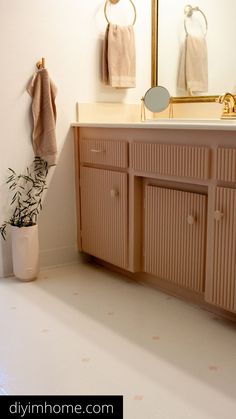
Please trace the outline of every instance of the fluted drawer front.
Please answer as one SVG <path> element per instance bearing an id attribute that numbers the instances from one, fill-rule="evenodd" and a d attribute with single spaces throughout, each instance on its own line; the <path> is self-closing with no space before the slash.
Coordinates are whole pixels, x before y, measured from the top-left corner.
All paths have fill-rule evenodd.
<path id="1" fill-rule="evenodd" d="M 204 288 L 205 266 L 205 247 L 206 225 L 206 217 L 207 197 L 204 195 L 157 187 L 148 185 L 145 189 L 145 224 L 144 247 L 144 271 L 162 279 L 170 281 L 198 292 L 203 292 Z"/>
<path id="2" fill-rule="evenodd" d="M 117 167 L 124 168 L 128 168 L 128 144 L 124 141 L 114 140 L 86 139 L 80 139 L 80 162 L 85 163 L 99 164 L 104 165 Z"/>
<path id="3" fill-rule="evenodd" d="M 214 254 L 213 259 L 213 273 L 210 296 L 207 297 L 209 301 L 227 310 L 236 311 L 236 302 L 235 298 L 236 288 L 236 190 L 234 189 L 217 187 L 215 195 L 214 220 L 214 246 L 213 250 Z"/>
<path id="4" fill-rule="evenodd" d="M 81 218 L 82 240 L 82 250 L 90 254 L 121 267 L 126 268 L 127 246 L 127 175 L 124 173 L 113 172 L 108 170 L 81 167 L 80 177 L 81 199 Z"/>
<path id="5" fill-rule="evenodd" d="M 209 179 L 209 165 L 210 149 L 206 147 L 194 146 L 171 145 L 151 143 L 145 143 L 135 142 L 131 144 L 131 166 L 134 170 L 144 172 L 155 173 L 163 175 L 194 178 L 199 179 Z"/>
<path id="6" fill-rule="evenodd" d="M 217 171 L 216 176 L 218 180 L 226 181 L 231 182 L 236 182 L 236 148 L 229 148 L 219 147 L 217 150 Z"/>

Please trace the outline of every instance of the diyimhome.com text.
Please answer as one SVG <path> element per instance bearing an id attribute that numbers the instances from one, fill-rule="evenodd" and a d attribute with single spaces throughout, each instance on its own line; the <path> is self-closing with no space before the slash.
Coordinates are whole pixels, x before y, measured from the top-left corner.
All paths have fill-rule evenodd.
<path id="1" fill-rule="evenodd" d="M 9 406 L 9 411 L 12 415 L 16 414 L 22 418 L 32 414 L 36 415 L 39 414 L 51 415 L 56 414 L 54 415 L 62 414 L 66 415 L 67 414 L 82 414 L 93 415 L 97 414 L 112 415 L 114 410 L 113 405 L 101 404 L 103 405 L 97 404 L 88 404 L 84 406 L 78 404 L 72 405 L 74 404 L 52 404 L 45 402 L 41 404 L 32 404 L 29 402 L 24 405 L 19 402 L 15 402 Z"/>

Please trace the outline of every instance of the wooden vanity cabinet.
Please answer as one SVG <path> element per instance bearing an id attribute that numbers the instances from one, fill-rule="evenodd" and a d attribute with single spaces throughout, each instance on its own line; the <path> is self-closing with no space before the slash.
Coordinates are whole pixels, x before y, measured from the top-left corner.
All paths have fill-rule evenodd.
<path id="1" fill-rule="evenodd" d="M 236 311 L 236 184 L 236 148 L 218 147 L 216 155 L 216 176 L 218 185 L 214 188 L 213 197 L 213 204 L 211 214 L 212 225 L 211 246 L 212 251 L 210 259 L 212 261 L 206 291 L 206 300 L 209 302 L 229 311 Z M 225 186 L 219 186 L 222 182 Z"/>
<path id="2" fill-rule="evenodd" d="M 213 240 L 213 256 L 212 277 L 209 283 L 211 290 L 208 301 L 230 311 L 236 311 L 236 239 L 236 189 L 233 189 L 221 187 L 216 187 L 215 194 L 214 217 Z"/>
<path id="3" fill-rule="evenodd" d="M 199 293 L 203 293 L 205 285 L 206 233 L 207 205 L 207 193 L 195 193 L 180 189 L 186 187 L 186 181 L 193 184 L 192 188 L 194 192 L 195 182 L 205 182 L 209 179 L 210 157 L 210 147 L 185 144 L 162 144 L 155 142 L 134 141 L 131 145 L 130 162 L 131 167 L 137 175 L 145 175 L 145 178 L 152 177 L 163 180 L 163 184 L 171 185 L 167 188 L 157 186 L 153 184 L 147 184 L 144 189 L 144 220 L 143 271 L 163 280 Z"/>
<path id="4" fill-rule="evenodd" d="M 81 167 L 80 172 L 81 206 L 81 234 L 82 250 L 105 261 L 109 262 L 120 267 L 127 268 L 127 174 L 113 171 L 87 167 Z"/>
<path id="5" fill-rule="evenodd" d="M 128 220 L 127 197 L 127 174 L 125 171 L 121 172 L 127 168 L 128 160 L 127 143 L 123 141 L 112 141 L 100 139 L 82 137 L 79 143 L 79 152 L 80 160 L 78 170 L 79 170 L 80 218 L 80 236 L 81 250 L 89 254 L 120 267 L 127 268 L 127 224 Z"/>
<path id="6" fill-rule="evenodd" d="M 205 281 L 205 258 L 207 197 L 202 194 L 193 193 L 148 185 L 145 189 L 145 202 L 144 211 L 145 215 L 144 230 L 144 271 L 160 278 L 190 289 L 197 292 L 203 292 Z"/>
<path id="7" fill-rule="evenodd" d="M 236 312 L 236 150 L 234 132 L 215 131 L 179 130 L 129 129 L 85 127 L 75 129 L 76 169 L 78 227 L 78 243 L 81 250 L 115 266 L 121 268 L 135 278 L 153 277 L 161 287 L 165 282 L 164 289 L 178 291 L 180 295 L 194 295 L 193 300 L 207 303 L 229 312 Z"/>

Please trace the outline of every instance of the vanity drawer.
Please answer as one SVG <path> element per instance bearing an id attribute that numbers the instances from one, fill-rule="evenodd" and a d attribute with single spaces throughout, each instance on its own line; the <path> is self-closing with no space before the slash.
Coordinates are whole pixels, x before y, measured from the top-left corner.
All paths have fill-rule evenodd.
<path id="1" fill-rule="evenodd" d="M 220 147 L 217 150 L 217 157 L 216 172 L 216 176 L 217 180 L 220 180 L 228 182 L 236 182 L 236 148 L 232 148 Z"/>
<path id="2" fill-rule="evenodd" d="M 107 166 L 113 166 L 123 168 L 128 168 L 128 143 L 125 141 L 90 139 L 84 138 L 80 140 L 80 162 L 84 163 L 99 164 Z"/>
<path id="3" fill-rule="evenodd" d="M 163 175 L 182 177 L 187 177 L 206 180 L 209 178 L 210 156 L 210 151 L 209 147 L 180 145 L 133 142 L 131 146 L 131 166 L 134 170 L 144 172 L 155 173 Z"/>

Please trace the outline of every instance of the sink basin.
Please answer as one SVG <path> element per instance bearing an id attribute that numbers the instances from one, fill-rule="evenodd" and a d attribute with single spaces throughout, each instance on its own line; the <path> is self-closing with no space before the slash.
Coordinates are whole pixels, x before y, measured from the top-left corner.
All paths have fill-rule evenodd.
<path id="1" fill-rule="evenodd" d="M 210 118 L 212 119 L 202 118 L 203 119 L 198 118 L 194 119 L 195 118 L 163 118 L 161 119 L 157 119 L 147 120 L 144 122 L 149 123 L 157 123 L 164 124 L 162 123 L 171 124 L 209 124 L 207 125 L 214 124 L 220 124 L 218 125 L 227 124 L 236 124 L 236 119 L 230 119 Z"/>
<path id="2" fill-rule="evenodd" d="M 162 118 L 158 119 L 153 119 L 147 120 L 141 123 L 150 128 L 169 129 L 179 129 L 202 130 L 227 130 L 236 131 L 236 119 L 231 119 L 209 118 Z"/>

